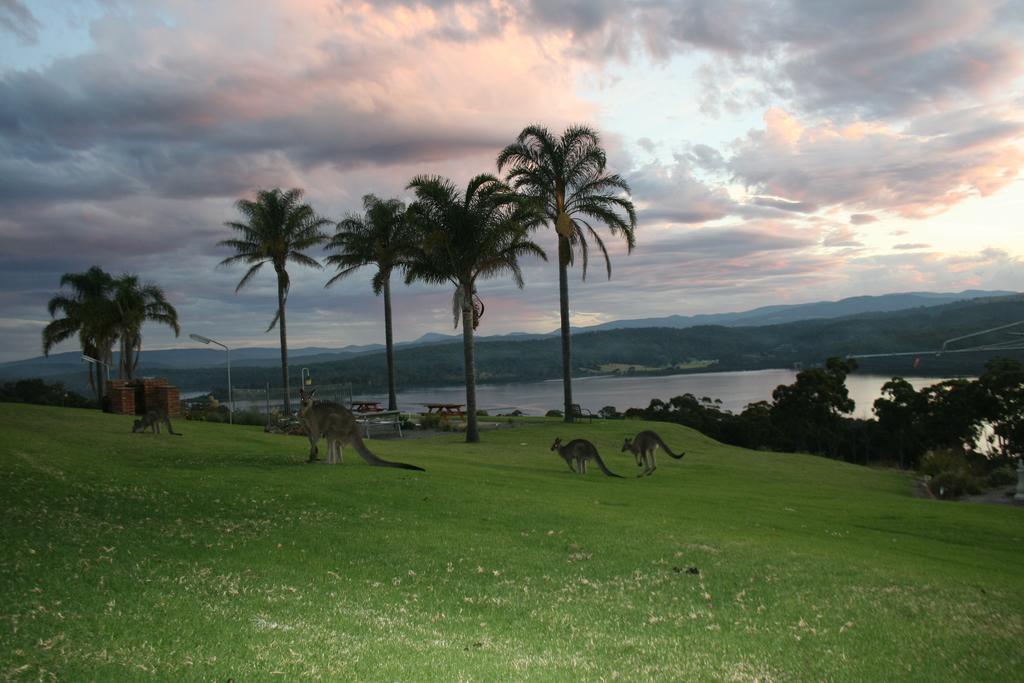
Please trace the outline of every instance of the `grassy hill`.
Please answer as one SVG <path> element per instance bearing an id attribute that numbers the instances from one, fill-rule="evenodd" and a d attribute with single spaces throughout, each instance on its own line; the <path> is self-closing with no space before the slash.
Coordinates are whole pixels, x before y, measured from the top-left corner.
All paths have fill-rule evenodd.
<path id="1" fill-rule="evenodd" d="M 688 429 L 662 424 L 654 426 L 671 446 L 688 451 L 681 462 L 662 457 L 654 477 L 635 480 L 633 459 L 618 452 L 623 436 L 646 425 L 620 421 L 575 425 L 538 421 L 483 433 L 483 444 L 467 445 L 457 436 L 369 442 L 379 455 L 425 466 L 426 474 L 369 467 L 347 448 L 344 466 L 305 466 L 306 440 L 265 434 L 258 429 L 180 421 L 182 437 L 129 434 L 131 419 L 89 411 L 0 404 L 0 544 L 0 678 L 13 679 L 293 680 L 302 677 L 362 680 L 1012 680 L 1024 664 L 1024 510 L 1009 507 L 946 503 L 912 498 L 909 478 L 807 456 L 749 452 L 718 444 Z M 573 475 L 548 448 L 554 436 L 591 438 L 612 468 L 629 479 Z"/>

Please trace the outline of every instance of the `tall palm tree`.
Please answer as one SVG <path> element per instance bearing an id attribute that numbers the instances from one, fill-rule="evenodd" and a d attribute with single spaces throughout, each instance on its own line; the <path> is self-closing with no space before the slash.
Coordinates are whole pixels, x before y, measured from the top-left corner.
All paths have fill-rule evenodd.
<path id="1" fill-rule="evenodd" d="M 513 193 L 509 187 L 493 176 L 483 173 L 472 179 L 462 194 L 449 179 L 438 176 L 416 176 L 407 187 L 415 192 L 416 201 L 410 208 L 410 217 L 419 236 L 406 270 L 406 282 L 421 280 L 429 283 L 454 285 L 453 310 L 456 328 L 462 319 L 466 390 L 467 442 L 479 442 L 476 414 L 474 331 L 485 309 L 476 289 L 476 280 L 495 277 L 508 272 L 520 289 L 524 284 L 518 258 L 531 253 L 546 260 L 545 252 L 527 236 L 540 220 L 531 204 Z"/>
<path id="2" fill-rule="evenodd" d="M 611 265 L 604 242 L 592 223 L 605 224 L 613 236 L 622 235 L 630 252 L 635 245 L 636 212 L 628 196 L 630 188 L 621 176 L 606 172 L 606 157 L 596 130 L 583 125 L 569 126 L 558 139 L 543 126 L 531 125 L 522 130 L 514 143 L 507 146 L 496 159 L 499 172 L 508 167 L 508 181 L 513 187 L 538 203 L 546 225 L 555 226 L 558 243 L 558 262 L 565 420 L 572 423 L 571 348 L 568 282 L 567 270 L 578 254 L 582 263 L 582 275 L 585 280 L 588 262 L 589 240 L 596 244 L 604 258 L 608 277 L 611 278 Z"/>
<path id="3" fill-rule="evenodd" d="M 364 216 L 350 215 L 337 224 L 337 232 L 327 244 L 327 251 L 332 252 L 325 260 L 336 267 L 338 271 L 326 284 L 326 288 L 364 266 L 377 266 L 371 282 L 375 296 L 383 294 L 384 304 L 386 354 L 388 373 L 388 410 L 397 410 L 397 405 L 392 312 L 390 282 L 392 271 L 403 266 L 411 247 L 412 233 L 406 214 L 406 206 L 397 199 L 382 200 L 370 193 L 363 197 Z"/>
<path id="4" fill-rule="evenodd" d="M 176 309 L 167 301 L 162 288 L 152 283 L 140 284 L 137 275 L 125 274 L 114 281 L 112 292 L 112 324 L 120 341 L 119 378 L 132 380 L 138 363 L 142 340 L 141 328 L 144 322 L 149 321 L 165 324 L 174 330 L 177 337 L 180 333 Z"/>
<path id="5" fill-rule="evenodd" d="M 245 286 L 266 263 L 271 263 L 277 276 L 278 304 L 276 313 L 266 331 L 272 330 L 275 325 L 279 326 L 284 403 L 285 412 L 290 414 L 290 390 L 288 368 L 285 308 L 290 285 L 290 281 L 286 266 L 289 261 L 318 269 L 322 268 L 319 262 L 305 254 L 304 250 L 322 243 L 327 238 L 321 229 L 332 221 L 317 216 L 309 204 L 300 202 L 304 192 L 297 187 L 286 191 L 277 188 L 258 192 L 255 201 L 240 198 L 235 205 L 245 222 L 229 221 L 224 225 L 240 233 L 240 237 L 224 240 L 217 244 L 235 249 L 236 254 L 221 260 L 220 267 L 241 262 L 251 265 L 236 287 L 236 293 Z"/>
<path id="6" fill-rule="evenodd" d="M 55 319 L 44 328 L 42 334 L 42 348 L 44 355 L 48 355 L 53 347 L 77 334 L 83 353 L 109 365 L 111 358 L 111 348 L 117 336 L 106 323 L 109 316 L 109 296 L 114 284 L 114 278 L 98 266 L 93 266 L 83 273 L 65 273 L 60 280 L 60 287 L 70 287 L 70 292 L 57 294 L 48 301 L 48 311 Z M 104 385 L 105 374 L 98 368 L 88 364 L 89 382 L 99 402 L 105 392 Z M 58 313 L 63 315 L 56 319 Z"/>

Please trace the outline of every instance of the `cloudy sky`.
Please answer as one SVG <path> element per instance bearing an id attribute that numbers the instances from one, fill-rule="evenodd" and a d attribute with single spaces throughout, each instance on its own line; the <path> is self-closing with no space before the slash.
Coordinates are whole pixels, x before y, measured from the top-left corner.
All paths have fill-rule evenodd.
<path id="1" fill-rule="evenodd" d="M 39 355 L 47 301 L 58 289 L 60 274 L 99 265 L 112 273 L 133 272 L 164 287 L 184 326 L 182 341 L 156 326 L 143 330 L 149 348 L 189 344 L 188 331 L 218 338 L 234 346 L 276 346 L 277 334 L 264 332 L 275 308 L 275 278 L 268 270 L 237 295 L 233 293 L 244 270 L 217 268 L 236 200 L 265 187 L 303 187 L 316 211 L 335 220 L 359 208 L 364 193 L 407 198 L 404 186 L 417 173 L 440 173 L 463 184 L 474 174 L 494 171 L 494 155 L 527 124 L 540 123 L 555 131 L 582 121 L 600 130 L 613 169 L 628 178 L 639 213 L 637 247 L 631 255 L 612 237 L 613 278 L 596 267 L 582 283 L 578 271 L 570 279 L 574 325 L 621 318 L 719 312 L 895 291 L 1024 290 L 1024 1 L 1018 0 L 528 0 L 347 2 L 342 0 L 0 0 L 0 361 Z M 288 313 L 291 346 L 337 346 L 382 341 L 382 302 L 371 294 L 368 271 L 324 290 L 329 273 L 294 267 Z M 524 291 L 503 280 L 481 287 L 488 308 L 479 332 L 550 331 L 558 326 L 555 264 L 528 262 Z M 450 291 L 398 285 L 394 299 L 398 340 L 451 329 Z M 553 231 L 544 230 L 537 239 L 553 253 Z"/>

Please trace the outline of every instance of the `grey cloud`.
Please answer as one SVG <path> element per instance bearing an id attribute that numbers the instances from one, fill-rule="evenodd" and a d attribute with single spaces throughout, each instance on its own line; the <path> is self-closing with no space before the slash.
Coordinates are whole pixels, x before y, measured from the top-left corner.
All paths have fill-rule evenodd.
<path id="1" fill-rule="evenodd" d="M 628 3 L 623 0 L 568 0 L 564 2 L 549 2 L 545 0 L 528 0 L 528 17 L 550 28 L 568 29 L 578 36 L 585 36 L 603 29 L 614 17 L 619 16 L 626 10 Z"/>
<path id="2" fill-rule="evenodd" d="M 703 183 L 693 175 L 688 160 L 683 156 L 677 155 L 675 164 L 668 166 L 657 163 L 648 164 L 629 174 L 629 180 L 635 200 L 639 205 L 639 212 L 645 222 L 657 222 L 701 223 L 719 219 L 735 211 L 737 205 L 723 188 L 713 189 Z"/>
<path id="3" fill-rule="evenodd" d="M 931 248 L 931 245 L 926 243 L 902 243 L 900 244 L 895 244 L 892 248 L 896 250 L 911 250 L 926 249 Z"/>
<path id="4" fill-rule="evenodd" d="M 825 237 L 822 243 L 824 246 L 833 248 L 838 247 L 850 248 L 851 247 L 862 247 L 863 243 L 856 239 L 856 235 L 854 231 L 846 226 L 840 226 L 830 231 Z"/>
<path id="5" fill-rule="evenodd" d="M 863 225 L 873 223 L 879 220 L 878 218 L 870 214 L 858 213 L 850 214 L 850 223 L 854 225 Z"/>
<path id="6" fill-rule="evenodd" d="M 692 146 L 688 155 L 689 160 L 697 167 L 705 171 L 712 172 L 718 172 L 726 169 L 726 163 L 724 158 L 718 150 L 705 144 L 697 144 Z"/>
<path id="7" fill-rule="evenodd" d="M 736 111 L 763 101 L 766 94 L 796 101 L 804 111 L 826 113 L 839 118 L 896 117 L 944 108 L 951 102 L 972 102 L 1010 86 L 1020 73 L 1024 47 L 1018 37 L 1024 29 L 1021 5 L 1000 0 L 913 0 L 906 2 L 787 0 L 770 5 L 742 0 L 634 0 L 618 2 L 531 3 L 526 25 L 540 24 L 551 29 L 571 31 L 577 52 L 601 63 L 609 58 L 608 46 L 616 46 L 610 54 L 626 60 L 639 47 L 658 59 L 696 52 L 711 53 L 699 72 L 706 91 L 701 110 L 714 116 L 724 108 Z M 744 79 L 764 84 L 726 93 L 721 84 Z"/>
<path id="8" fill-rule="evenodd" d="M 845 135 L 828 123 L 797 134 L 790 140 L 786 121 L 770 123 L 767 129 L 754 131 L 735 143 L 728 165 L 735 177 L 757 192 L 824 207 L 840 205 L 853 209 L 886 210 L 913 218 L 938 213 L 973 194 L 988 194 L 1011 182 L 1024 161 L 1018 142 L 1021 128 L 1017 119 L 1000 119 L 1015 115 L 997 108 L 983 111 L 972 107 L 972 124 L 963 113 L 954 113 L 960 121 L 950 134 L 912 135 L 885 129 L 869 129 L 862 135 Z M 851 222 L 867 221 L 871 219 L 851 217 Z M 970 146 L 957 141 L 971 140 Z"/>
<path id="9" fill-rule="evenodd" d="M 657 144 L 648 137 L 642 137 L 637 139 L 637 145 L 639 146 L 647 152 L 653 154 L 657 148 Z"/>
<path id="10" fill-rule="evenodd" d="M 38 31 L 42 26 L 29 9 L 19 0 L 0 0 L 0 28 L 16 36 L 22 44 L 30 45 L 38 43 Z"/>
<path id="11" fill-rule="evenodd" d="M 724 228 L 704 228 L 683 232 L 673 231 L 671 241 L 656 238 L 647 247 L 637 246 L 637 252 L 644 254 L 645 261 L 651 259 L 672 261 L 680 258 L 719 259 L 733 259 L 775 252 L 807 249 L 817 245 L 817 235 L 794 230 L 773 231 L 761 230 L 751 227 L 728 227 Z"/>

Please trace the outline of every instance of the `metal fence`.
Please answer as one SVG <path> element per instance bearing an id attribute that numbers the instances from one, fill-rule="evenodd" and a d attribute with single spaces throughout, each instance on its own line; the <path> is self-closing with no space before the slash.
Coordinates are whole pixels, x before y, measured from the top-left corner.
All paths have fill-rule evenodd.
<path id="1" fill-rule="evenodd" d="M 235 413 L 258 413 L 265 416 L 283 415 L 284 395 L 283 387 L 272 387 L 268 385 L 261 389 L 243 388 L 233 388 L 232 395 Z M 352 401 L 353 395 L 351 382 L 338 384 L 320 385 L 316 387 L 316 399 L 321 400 L 330 400 L 349 407 Z M 292 411 L 296 411 L 299 404 L 298 387 L 292 389 L 290 396 L 290 403 Z"/>

